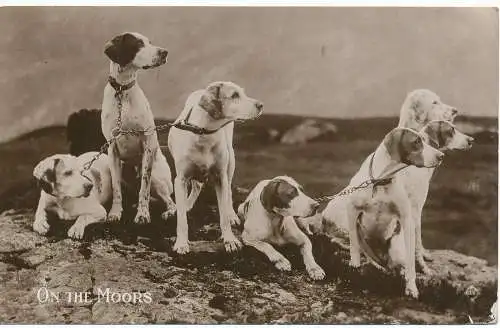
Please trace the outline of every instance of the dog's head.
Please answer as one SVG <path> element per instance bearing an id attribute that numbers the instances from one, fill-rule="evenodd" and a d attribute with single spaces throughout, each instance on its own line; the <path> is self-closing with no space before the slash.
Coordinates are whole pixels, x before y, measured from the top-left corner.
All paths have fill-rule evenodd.
<path id="1" fill-rule="evenodd" d="M 57 154 L 49 157 L 43 160 L 34 168 L 33 175 L 42 189 L 47 193 L 59 198 L 76 198 L 89 196 L 94 184 L 81 173 L 81 166 L 78 162 L 76 157 L 69 155 L 61 155 Z"/>
<path id="2" fill-rule="evenodd" d="M 129 65 L 138 69 L 147 69 L 160 66 L 166 63 L 168 52 L 166 49 L 152 45 L 148 38 L 138 33 L 126 32 L 115 37 L 106 43 L 104 52 L 110 60 L 124 67 Z"/>
<path id="3" fill-rule="evenodd" d="M 404 102 L 401 110 L 400 121 L 400 125 L 418 129 L 420 129 L 429 122 L 435 120 L 444 120 L 453 122 L 458 112 L 456 108 L 446 104 L 441 101 L 440 97 L 430 90 L 422 89 L 418 89 L 409 93 Z"/>
<path id="4" fill-rule="evenodd" d="M 293 178 L 285 176 L 280 176 L 272 179 L 264 186 L 260 195 L 260 200 L 263 206 L 268 212 L 275 213 L 285 217 L 287 216 L 300 217 L 310 216 L 316 213 L 316 212 L 320 204 L 312 199 L 303 192 L 303 189 Z"/>
<path id="5" fill-rule="evenodd" d="M 232 82 L 214 82 L 208 85 L 200 99 L 199 106 L 205 110 L 213 120 L 245 120 L 257 118 L 262 113 L 263 105 L 260 101 L 247 96 L 243 88 Z"/>
<path id="6" fill-rule="evenodd" d="M 467 150 L 471 148 L 474 138 L 471 137 L 457 130 L 455 126 L 450 122 L 440 120 L 442 121 L 431 121 L 423 128 L 421 132 L 426 138 L 429 144 L 433 147 L 442 151 L 451 150 Z"/>
<path id="7" fill-rule="evenodd" d="M 434 167 L 440 164 L 444 156 L 442 152 L 432 147 L 424 142 L 422 135 L 413 130 L 407 128 L 397 127 L 386 135 L 383 142 L 385 147 L 392 159 L 396 162 L 412 165 L 419 167 Z"/>

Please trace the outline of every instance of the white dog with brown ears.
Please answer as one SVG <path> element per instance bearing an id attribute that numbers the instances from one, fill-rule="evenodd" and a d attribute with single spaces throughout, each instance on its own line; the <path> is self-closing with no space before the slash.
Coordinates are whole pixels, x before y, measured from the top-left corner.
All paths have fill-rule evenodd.
<path id="1" fill-rule="evenodd" d="M 429 190 L 430 182 L 436 168 L 429 168 L 410 167 L 398 173 L 409 198 L 412 209 L 412 215 L 416 230 L 415 234 L 416 240 L 416 255 L 415 253 L 417 267 L 423 274 L 432 274 L 425 261 L 424 256 L 429 260 L 429 255 L 424 253 L 422 242 L 421 222 L 422 218 L 422 210 L 425 204 Z M 471 148 L 474 139 L 457 130 L 455 126 L 449 121 L 438 120 L 427 123 L 420 131 L 425 141 L 433 147 L 445 153 L 449 151 L 462 150 L 467 150 Z"/>
<path id="2" fill-rule="evenodd" d="M 111 200 L 112 193 L 111 186 L 111 177 L 107 155 L 102 153 L 86 171 L 82 167 L 98 154 L 97 152 L 88 152 L 77 157 L 66 154 L 57 154 L 44 159 L 34 167 L 33 175 L 42 189 L 33 225 L 33 230 L 44 236 L 50 228 L 47 218 L 47 213 L 52 212 L 61 220 L 76 220 L 72 227 L 68 230 L 68 236 L 79 240 L 83 237 L 86 226 L 92 223 L 105 221 L 107 212 L 103 205 Z"/>
<path id="3" fill-rule="evenodd" d="M 355 192 L 349 195 L 332 200 L 321 214 L 326 222 L 333 222 L 341 228 L 348 227 L 350 243 L 350 265 L 354 267 L 360 267 L 360 249 L 378 266 L 399 270 L 405 279 L 405 294 L 417 298 L 419 293 L 416 286 L 415 257 L 415 229 L 412 217 L 411 206 L 400 177 L 396 172 L 410 165 L 421 167 L 436 167 L 444 157 L 443 153 L 425 143 L 421 135 L 412 129 L 397 127 L 387 134 L 381 144 L 377 147 L 376 151 L 367 157 L 359 170 L 351 180 L 347 188 L 357 186 L 366 181 L 377 181 L 373 185 Z"/>
<path id="4" fill-rule="evenodd" d="M 168 140 L 169 149 L 174 159 L 177 174 L 174 183 L 175 195 L 177 207 L 177 238 L 173 248 L 177 253 L 182 254 L 189 252 L 187 215 L 197 199 L 204 184 L 208 181 L 214 184 L 217 197 L 222 237 L 226 251 L 231 252 L 241 249 L 241 243 L 232 233 L 231 225 L 240 222 L 232 206 L 231 184 L 235 168 L 235 161 L 233 145 L 234 120 L 247 120 L 257 118 L 262 112 L 263 106 L 261 102 L 247 96 L 243 88 L 231 82 L 212 82 L 204 89 L 195 91 L 188 97 L 183 110 L 170 130 Z"/>
<path id="5" fill-rule="evenodd" d="M 291 271 L 291 263 L 271 245 L 277 245 L 296 244 L 300 249 L 307 272 L 313 280 L 322 280 L 325 276 L 324 271 L 316 262 L 313 256 L 311 243 L 308 237 L 299 229 L 294 218 L 311 216 L 316 213 L 319 203 L 312 199 L 303 192 L 303 188 L 292 178 L 287 176 L 279 176 L 272 179 L 260 181 L 250 193 L 245 201 L 239 205 L 238 214 L 244 222 L 244 227 L 242 238 L 244 244 L 255 248 L 266 255 L 279 271 Z"/>
<path id="6" fill-rule="evenodd" d="M 104 90 L 101 118 L 102 131 L 107 141 L 112 141 L 109 146 L 108 153 L 110 161 L 113 195 L 113 203 L 108 217 L 109 221 L 120 220 L 123 211 L 121 187 L 122 171 L 122 160 L 141 166 L 141 182 L 137 210 L 134 222 L 139 224 L 150 223 L 149 202 L 151 192 L 165 203 L 166 209 L 162 216 L 166 218 L 175 213 L 175 205 L 170 196 L 173 191 L 170 168 L 160 148 L 155 127 L 154 117 L 147 99 L 137 82 L 137 74 L 140 69 L 148 69 L 158 67 L 166 63 L 168 53 L 166 49 L 152 45 L 146 37 L 138 33 L 124 33 L 117 36 L 107 43 L 104 51 L 110 60 L 110 74 L 108 82 Z M 125 133 L 117 136 L 116 132 L 118 127 L 126 131 L 136 131 L 137 133 Z"/>

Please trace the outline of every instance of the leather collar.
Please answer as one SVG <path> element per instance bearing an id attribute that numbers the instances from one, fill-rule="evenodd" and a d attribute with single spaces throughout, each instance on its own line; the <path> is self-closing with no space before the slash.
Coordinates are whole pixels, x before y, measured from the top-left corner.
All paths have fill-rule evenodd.
<path id="1" fill-rule="evenodd" d="M 110 76 L 108 78 L 109 85 L 110 84 L 116 92 L 117 95 L 121 94 L 125 91 L 130 89 L 136 84 L 136 80 L 135 79 L 130 82 L 129 83 L 124 85 L 117 82 L 116 79 Z"/>
<path id="2" fill-rule="evenodd" d="M 208 135 L 213 134 L 217 132 L 225 126 L 234 121 L 229 121 L 225 123 L 220 127 L 217 129 L 212 130 L 200 127 L 190 123 L 188 121 L 190 117 L 193 110 L 192 106 L 186 117 L 178 122 L 172 125 L 172 126 L 182 130 L 188 131 L 198 135 Z"/>
<path id="3" fill-rule="evenodd" d="M 374 178 L 373 173 L 373 164 L 374 160 L 375 152 L 374 152 L 371 157 L 369 167 L 369 174 L 370 178 L 373 182 L 373 188 L 374 188 L 378 186 L 383 186 L 391 183 L 393 178 L 394 177 L 390 177 L 382 179 L 378 179 Z"/>

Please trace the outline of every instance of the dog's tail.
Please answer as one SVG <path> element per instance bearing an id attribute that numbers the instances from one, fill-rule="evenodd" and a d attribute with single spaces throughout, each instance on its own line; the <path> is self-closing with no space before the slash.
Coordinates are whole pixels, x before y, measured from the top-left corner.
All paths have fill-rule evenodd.
<path id="1" fill-rule="evenodd" d="M 365 232 L 361 223 L 361 218 L 363 213 L 359 213 L 361 214 L 356 218 L 356 226 L 358 242 L 361 248 L 367 257 L 374 266 L 378 269 L 386 273 L 388 272 L 384 264 L 384 262 L 373 250 L 370 246 L 367 241 L 367 235 Z"/>
<path id="2" fill-rule="evenodd" d="M 200 182 L 193 180 L 191 180 L 191 190 L 187 200 L 187 210 L 189 211 L 194 205 L 200 194 L 204 184 Z"/>

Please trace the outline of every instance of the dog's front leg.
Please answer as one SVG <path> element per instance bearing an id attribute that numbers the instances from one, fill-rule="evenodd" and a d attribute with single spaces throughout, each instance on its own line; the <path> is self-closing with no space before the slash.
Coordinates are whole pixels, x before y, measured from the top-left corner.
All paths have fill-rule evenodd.
<path id="1" fill-rule="evenodd" d="M 410 205 L 401 210 L 401 215 L 403 226 L 406 255 L 405 272 L 405 279 L 406 283 L 405 290 L 405 294 L 413 298 L 418 298 L 418 290 L 416 284 L 416 277 L 415 254 L 415 228 L 411 214 L 411 210 Z"/>
<path id="2" fill-rule="evenodd" d="M 189 252 L 188 234 L 187 211 L 187 206 L 188 190 L 187 186 L 188 182 L 186 178 L 182 172 L 177 172 L 177 175 L 174 181 L 174 188 L 176 201 L 177 213 L 177 226 L 176 235 L 177 233 L 176 241 L 172 249 L 179 254 L 184 254 Z M 176 162 L 176 167 L 181 167 L 177 164 Z"/>
<path id="3" fill-rule="evenodd" d="M 231 198 L 230 187 L 226 170 L 221 170 L 220 175 L 217 180 L 215 186 L 218 204 L 220 219 L 220 223 L 222 235 L 223 240 L 225 248 L 227 252 L 231 252 L 238 251 L 242 247 L 241 243 L 234 235 L 231 228 L 231 224 L 235 217 L 239 220 L 232 206 L 232 202 Z"/>
<path id="4" fill-rule="evenodd" d="M 108 148 L 108 156 L 110 168 L 112 189 L 113 194 L 112 201 L 112 206 L 109 212 L 108 217 L 108 221 L 119 221 L 121 218 L 123 210 L 122 199 L 121 183 L 122 173 L 122 164 L 119 156 L 117 147 L 115 143 L 111 143 L 111 144 Z"/>
<path id="5" fill-rule="evenodd" d="M 350 251 L 350 259 L 349 266 L 356 268 L 360 267 L 361 263 L 361 258 L 359 241 L 359 237 L 357 231 L 357 222 L 359 213 L 354 207 L 351 203 L 346 205 L 346 209 L 348 224 L 349 231 Z"/>
<path id="6" fill-rule="evenodd" d="M 284 224 L 285 228 L 284 231 L 283 236 L 287 242 L 293 243 L 299 247 L 303 258 L 304 264 L 309 275 L 313 280 L 320 280 L 325 277 L 325 273 L 323 269 L 317 264 L 314 258 L 312 250 L 312 244 L 308 237 L 300 229 L 293 218 L 289 217 L 290 218 L 284 218 Z"/>
<path id="7" fill-rule="evenodd" d="M 143 224 L 150 223 L 149 202 L 150 198 L 151 184 L 151 176 L 154 156 L 155 152 L 151 147 L 147 142 L 144 142 L 144 151 L 142 159 L 141 172 L 141 183 L 139 193 L 138 202 L 137 213 L 133 221 L 138 224 Z"/>
<path id="8" fill-rule="evenodd" d="M 416 209 L 412 211 L 413 216 L 413 220 L 415 224 L 415 237 L 416 263 L 418 267 L 421 272 L 427 275 L 431 274 L 433 272 L 429 268 L 425 262 L 424 255 L 424 250 L 422 241 L 421 220 L 421 216 L 422 212 Z"/>
<path id="9" fill-rule="evenodd" d="M 79 216 L 73 225 L 68 231 L 68 236 L 71 238 L 82 239 L 85 231 L 85 229 L 88 225 L 99 222 L 105 221 L 106 215 L 105 208 L 101 207 L 102 211 L 99 211 L 99 213 L 91 214 L 84 214 Z"/>
<path id="10" fill-rule="evenodd" d="M 290 262 L 271 245 L 268 243 L 263 241 L 246 238 L 243 234 L 243 241 L 245 245 L 254 247 L 254 248 L 263 253 L 264 253 L 277 269 L 281 271 L 291 271 L 291 266 Z"/>
<path id="11" fill-rule="evenodd" d="M 33 225 L 33 230 L 38 233 L 42 235 L 45 235 L 48 231 L 50 227 L 47 220 L 46 210 L 47 204 L 47 195 L 43 190 L 40 195 L 40 199 L 38 205 L 35 215 L 35 219 Z"/>

